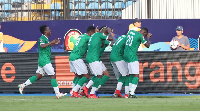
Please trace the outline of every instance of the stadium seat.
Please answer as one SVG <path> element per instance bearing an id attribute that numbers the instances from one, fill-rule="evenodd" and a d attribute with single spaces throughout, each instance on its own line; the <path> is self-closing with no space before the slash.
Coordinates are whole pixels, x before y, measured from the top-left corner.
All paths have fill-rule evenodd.
<path id="1" fill-rule="evenodd" d="M 98 0 L 101 2 L 112 2 L 114 0 Z"/>
<path id="2" fill-rule="evenodd" d="M 117 16 L 121 17 L 121 13 L 122 9 L 126 8 L 125 7 L 125 4 L 122 2 L 115 2 L 114 7 L 116 9 L 115 14 L 115 16 Z"/>
<path id="3" fill-rule="evenodd" d="M 11 10 L 12 10 L 12 5 L 10 4 L 5 4 L 3 5 L 2 6 L 3 16 L 10 16 L 11 14 L 12 13 L 6 11 Z M 5 13 L 4 11 L 5 9 Z"/>
<path id="4" fill-rule="evenodd" d="M 106 9 L 111 10 L 112 8 L 112 4 L 109 2 L 103 2 L 101 6 L 101 9 L 104 10 Z M 102 16 L 112 16 L 112 11 L 102 11 Z"/>
<path id="5" fill-rule="evenodd" d="M 126 8 L 127 7 L 133 4 L 135 2 L 133 1 L 128 1 L 124 4 L 126 4 Z"/>
<path id="6" fill-rule="evenodd" d="M 88 5 L 88 9 L 92 10 L 93 9 L 99 9 L 99 5 L 98 2 L 93 2 Z M 89 16 L 93 16 L 98 15 L 98 11 L 90 11 Z"/>
<path id="7" fill-rule="evenodd" d="M 51 4 L 50 9 L 53 10 L 55 9 L 55 11 L 51 11 L 51 14 L 53 18 L 54 16 L 58 16 L 59 17 L 60 16 L 60 12 L 59 11 L 56 11 L 56 10 L 61 9 L 61 4 L 60 3 L 53 3 Z"/>
<path id="8" fill-rule="evenodd" d="M 22 3 L 31 2 L 33 0 L 21 0 Z"/>
<path id="9" fill-rule="evenodd" d="M 15 2 L 20 3 L 22 2 L 19 0 L 11 0 L 11 3 L 17 3 Z"/>
<path id="10" fill-rule="evenodd" d="M 73 5 L 74 7 L 73 3 L 70 2 L 69 4 L 69 8 L 72 9 L 73 9 Z"/>
<path id="11" fill-rule="evenodd" d="M 123 9 L 125 6 L 126 5 L 122 2 L 115 2 L 114 7 L 116 9 Z"/>
<path id="12" fill-rule="evenodd" d="M 82 10 L 82 11 L 77 11 L 76 16 L 80 15 L 81 16 L 85 16 L 85 14 L 86 16 L 85 11 L 83 11 L 86 7 L 86 4 L 82 2 L 76 4 L 75 9 L 79 9 Z"/>
<path id="13" fill-rule="evenodd" d="M 0 3 L 2 3 L 6 4 L 11 3 L 7 0 L 0 0 Z"/>

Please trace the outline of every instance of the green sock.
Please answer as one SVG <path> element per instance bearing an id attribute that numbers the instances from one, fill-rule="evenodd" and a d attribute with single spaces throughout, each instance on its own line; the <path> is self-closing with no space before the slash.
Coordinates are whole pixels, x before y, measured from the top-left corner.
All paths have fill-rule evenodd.
<path id="1" fill-rule="evenodd" d="M 129 79 L 129 83 L 131 83 L 133 79 L 133 75 L 130 75 Z"/>
<path id="2" fill-rule="evenodd" d="M 74 82 L 75 86 L 77 85 L 79 80 L 81 79 L 77 77 L 75 84 Z"/>
<path id="3" fill-rule="evenodd" d="M 51 79 L 51 83 L 52 87 L 57 87 L 58 85 L 56 81 L 56 79 Z"/>
<path id="4" fill-rule="evenodd" d="M 73 80 L 74 85 L 77 79 L 76 75 Z"/>
<path id="5" fill-rule="evenodd" d="M 93 87 L 99 88 L 97 87 L 99 86 L 102 79 L 97 77 L 96 76 L 96 80 L 94 82 Z"/>
<path id="6" fill-rule="evenodd" d="M 120 82 L 124 83 L 124 79 L 127 77 L 121 75 L 118 80 L 118 82 Z"/>
<path id="7" fill-rule="evenodd" d="M 35 76 L 33 76 L 29 78 L 30 81 L 33 85 L 33 82 L 37 81 L 37 77 Z"/>
<path id="8" fill-rule="evenodd" d="M 133 84 L 137 85 L 139 80 L 139 78 L 138 77 L 134 77 L 132 81 L 132 85 Z"/>
<path id="9" fill-rule="evenodd" d="M 98 77 L 94 76 L 90 79 L 94 82 L 96 81 L 94 80 Z"/>
<path id="10" fill-rule="evenodd" d="M 125 84 L 125 86 L 129 86 L 129 77 L 126 77 Z"/>
<path id="11" fill-rule="evenodd" d="M 108 76 L 104 75 L 102 78 L 101 82 L 100 83 L 101 86 L 104 85 L 109 78 Z"/>
<path id="12" fill-rule="evenodd" d="M 83 77 L 79 80 L 78 85 L 83 86 L 83 84 L 87 82 L 89 80 L 85 77 Z"/>

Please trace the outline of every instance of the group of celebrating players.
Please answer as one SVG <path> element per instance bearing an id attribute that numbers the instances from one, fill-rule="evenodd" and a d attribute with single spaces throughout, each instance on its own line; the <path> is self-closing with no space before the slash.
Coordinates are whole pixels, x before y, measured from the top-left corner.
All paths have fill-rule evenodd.
<path id="1" fill-rule="evenodd" d="M 71 97 L 75 98 L 79 98 L 83 95 L 89 98 L 98 98 L 95 93 L 98 89 L 106 83 L 110 76 L 105 66 L 100 59 L 106 47 L 110 45 L 112 48 L 110 55 L 110 60 L 116 77 L 118 81 L 116 90 L 112 97 L 136 98 L 135 93 L 136 88 L 138 84 L 139 78 L 139 64 L 137 56 L 137 52 L 140 45 L 142 42 L 146 47 L 150 47 L 150 43 L 149 39 L 151 36 L 147 28 L 143 28 L 140 30 L 141 25 L 141 21 L 137 18 L 132 21 L 134 26 L 130 29 L 127 35 L 121 35 L 114 43 L 114 35 L 113 31 L 110 27 L 104 26 L 99 29 L 99 30 L 93 26 L 89 26 L 87 29 L 87 33 L 80 35 L 76 43 L 72 52 L 71 52 L 69 57 L 70 71 L 75 73 L 75 77 L 73 81 L 73 87 L 71 91 L 70 90 Z M 91 72 L 94 75 L 88 83 L 89 76 L 86 64 L 84 62 L 82 59 L 86 53 L 86 61 Z M 125 96 L 122 96 L 121 91 L 123 84 L 125 84 Z M 88 90 L 92 85 L 92 88 L 89 95 Z M 148 37 L 145 41 L 144 37 Z"/>
<path id="2" fill-rule="evenodd" d="M 99 98 L 94 94 L 99 88 L 105 84 L 108 79 L 109 79 L 110 75 L 105 66 L 100 59 L 104 51 L 107 46 L 111 46 L 112 50 L 110 54 L 110 60 L 116 77 L 118 81 L 116 90 L 113 96 L 116 97 L 132 98 L 136 98 L 135 93 L 136 88 L 138 84 L 139 78 L 139 64 L 137 56 L 137 52 L 140 45 L 142 42 L 146 47 L 150 47 L 150 43 L 149 39 L 151 36 L 147 28 L 140 29 L 141 25 L 141 21 L 137 18 L 133 20 L 132 28 L 129 25 L 129 30 L 127 34 L 120 36 L 114 43 L 114 35 L 113 31 L 110 27 L 104 26 L 99 29 L 99 30 L 93 26 L 89 26 L 87 29 L 87 33 L 80 35 L 75 44 L 74 48 L 69 57 L 70 71 L 76 73 L 73 82 L 73 87 L 71 91 L 70 90 L 71 97 L 75 98 L 79 98 L 83 95 L 89 98 Z M 18 85 L 19 91 L 22 95 L 25 87 L 31 85 L 36 81 L 40 79 L 47 73 L 51 78 L 51 84 L 53 88 L 57 99 L 64 96 L 68 93 L 61 93 L 59 90 L 58 85 L 55 74 L 54 69 L 51 63 L 51 46 L 60 43 L 60 38 L 52 40 L 50 43 L 49 38 L 51 32 L 50 28 L 43 24 L 40 28 L 42 35 L 38 40 L 39 55 L 38 64 L 37 75 L 33 76 L 28 79 L 23 83 Z M 92 74 L 94 75 L 88 83 L 88 80 L 90 77 L 88 72 L 87 67 L 82 58 L 86 53 L 86 61 Z M 122 96 L 121 93 L 123 83 L 125 86 L 125 96 Z M 88 90 L 92 85 L 92 88 L 89 95 Z M 144 37 L 147 37 L 145 41 Z"/>

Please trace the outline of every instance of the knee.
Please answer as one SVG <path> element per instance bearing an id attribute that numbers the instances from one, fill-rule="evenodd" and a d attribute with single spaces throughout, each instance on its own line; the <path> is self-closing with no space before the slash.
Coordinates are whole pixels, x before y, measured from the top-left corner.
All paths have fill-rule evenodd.
<path id="1" fill-rule="evenodd" d="M 41 74 L 37 74 L 37 80 L 39 80 L 43 77 L 42 76 Z"/>

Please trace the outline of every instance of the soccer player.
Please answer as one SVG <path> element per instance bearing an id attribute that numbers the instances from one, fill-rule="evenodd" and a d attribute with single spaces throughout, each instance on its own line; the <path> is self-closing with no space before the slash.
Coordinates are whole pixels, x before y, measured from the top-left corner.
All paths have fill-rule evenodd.
<path id="1" fill-rule="evenodd" d="M 132 30 L 129 31 L 127 35 L 127 40 L 125 45 L 124 54 L 124 60 L 128 63 L 128 67 L 130 78 L 129 76 L 129 81 L 132 82 L 132 87 L 130 89 L 130 96 L 128 97 L 133 98 L 137 97 L 135 95 L 135 91 L 138 84 L 139 78 L 139 64 L 137 54 L 138 48 L 141 43 L 143 43 L 148 49 L 150 45 L 149 37 L 150 39 L 151 35 L 152 34 L 148 33 L 148 29 L 146 28 L 142 28 L 139 32 Z M 147 35 L 147 40 L 144 39 L 143 36 L 146 37 Z"/>
<path id="2" fill-rule="evenodd" d="M 89 65 L 89 67 L 91 71 L 96 77 L 96 78 L 93 85 L 92 89 L 89 96 L 87 97 L 90 98 L 98 98 L 95 94 L 95 93 L 98 89 L 101 81 L 104 82 L 109 79 L 109 77 L 105 75 L 104 74 L 104 78 L 102 78 L 103 70 L 104 72 L 106 68 L 105 67 L 103 63 L 101 62 L 100 57 L 100 50 L 102 46 L 103 41 L 106 40 L 113 41 L 114 34 L 112 33 L 111 28 L 107 27 L 104 27 L 100 28 L 99 32 L 98 32 L 91 36 L 88 44 L 88 52 L 86 56 L 86 61 Z"/>
<path id="3" fill-rule="evenodd" d="M 105 66 L 103 64 L 103 74 L 106 75 L 102 77 L 105 79 L 101 80 L 99 87 L 98 85 L 98 89 L 105 84 L 105 82 L 109 79 L 110 75 Z M 100 58 L 102 56 L 106 47 L 110 45 L 112 47 L 113 46 L 113 42 L 109 42 L 108 40 L 104 40 L 100 49 Z M 84 92 L 85 95 L 88 96 L 88 89 L 93 85 L 96 78 L 96 76 L 93 76 L 86 86 L 83 88 Z"/>
<path id="4" fill-rule="evenodd" d="M 89 76 L 88 72 L 87 67 L 82 59 L 82 58 L 86 53 L 88 49 L 88 44 L 91 34 L 92 36 L 95 32 L 95 29 L 97 29 L 93 26 L 89 26 L 87 29 L 87 33 L 80 35 L 79 38 L 78 38 L 73 50 L 70 54 L 69 59 L 70 67 L 70 71 L 75 73 L 76 75 L 74 79 L 75 80 L 77 81 L 74 81 L 76 85 L 74 86 L 72 90 L 73 92 L 71 96 L 72 97 L 81 97 L 78 93 L 79 89 L 83 86 L 84 82 L 85 84 L 88 80 Z"/>
<path id="5" fill-rule="evenodd" d="M 120 92 L 124 83 L 125 79 L 125 77 L 127 82 L 128 81 L 127 83 L 126 81 L 125 91 L 125 98 L 127 98 L 129 93 L 129 81 L 128 77 L 126 78 L 127 74 L 128 75 L 128 69 L 127 64 L 124 60 L 123 57 L 125 45 L 127 39 L 126 35 L 123 35 L 119 37 L 118 38 L 114 44 L 113 45 L 112 50 L 110 55 L 110 59 L 113 69 L 113 70 L 118 81 L 117 86 L 117 87 L 114 94 L 113 93 L 113 97 L 123 97 Z"/>
<path id="6" fill-rule="evenodd" d="M 38 74 L 35 76 L 30 77 L 27 81 L 22 84 L 20 84 L 18 85 L 20 94 L 23 94 L 23 89 L 27 86 L 32 84 L 36 81 L 42 78 L 45 74 L 46 73 L 50 76 L 51 80 L 51 84 L 53 88 L 56 95 L 56 98 L 59 98 L 65 96 L 67 93 L 64 94 L 59 92 L 58 83 L 57 85 L 55 73 L 51 63 L 51 46 L 52 46 L 59 43 L 60 41 L 60 39 L 59 38 L 54 40 L 50 42 L 49 39 L 50 34 L 51 36 L 51 31 L 49 27 L 45 25 L 41 25 L 43 26 L 40 26 L 40 31 L 42 34 L 42 35 L 38 40 L 39 55 L 38 64 L 38 68 L 36 72 Z"/>

